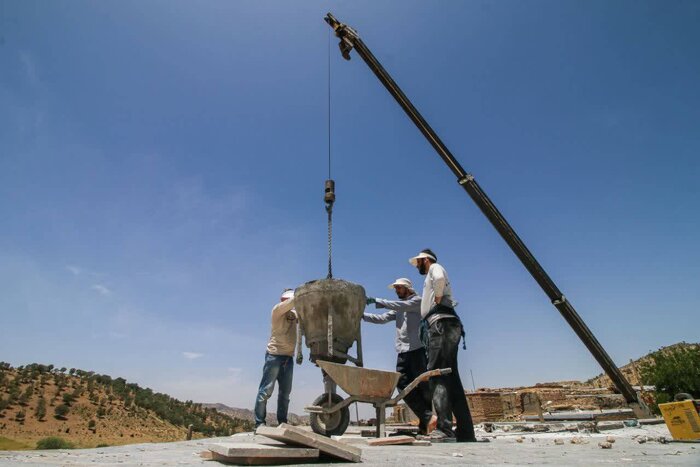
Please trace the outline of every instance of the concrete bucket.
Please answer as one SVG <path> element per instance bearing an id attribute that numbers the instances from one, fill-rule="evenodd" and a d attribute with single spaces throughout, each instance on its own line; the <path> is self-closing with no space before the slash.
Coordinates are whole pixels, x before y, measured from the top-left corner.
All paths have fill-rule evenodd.
<path id="1" fill-rule="evenodd" d="M 310 350 L 312 363 L 318 359 L 340 363 L 345 363 L 348 359 L 357 365 L 362 367 L 361 332 L 361 320 L 366 303 L 365 289 L 361 286 L 347 281 L 336 279 L 324 279 L 306 283 L 295 290 L 295 307 L 300 321 L 302 334 L 305 338 L 306 345 Z M 357 341 L 357 358 L 348 355 L 348 351 Z"/>

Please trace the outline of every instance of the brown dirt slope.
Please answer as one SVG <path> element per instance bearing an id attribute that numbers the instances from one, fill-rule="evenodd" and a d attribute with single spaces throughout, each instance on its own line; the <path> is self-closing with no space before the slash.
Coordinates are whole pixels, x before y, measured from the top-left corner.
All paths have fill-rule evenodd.
<path id="1" fill-rule="evenodd" d="M 192 424 L 195 430 L 194 437 L 225 435 L 250 428 L 248 422 L 223 415 L 190 401 L 182 402 L 121 379 L 79 370 L 56 369 L 52 366 L 34 364 L 15 368 L 6 363 L 0 363 L 0 441 L 0 449 L 12 449 L 12 445 L 34 448 L 39 439 L 55 435 L 80 447 L 94 447 L 102 445 L 117 445 L 133 443 L 178 441 L 185 439 L 188 425 Z"/>

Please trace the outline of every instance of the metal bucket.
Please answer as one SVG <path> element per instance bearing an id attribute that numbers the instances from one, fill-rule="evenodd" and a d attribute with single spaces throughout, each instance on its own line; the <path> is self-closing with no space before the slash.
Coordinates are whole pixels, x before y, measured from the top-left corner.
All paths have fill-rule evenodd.
<path id="1" fill-rule="evenodd" d="M 336 279 L 324 279 L 306 283 L 295 290 L 295 306 L 301 325 L 301 331 L 305 338 L 306 345 L 310 350 L 312 363 L 318 359 L 342 363 L 349 359 L 360 366 L 362 365 L 361 346 L 361 320 L 366 304 L 365 290 L 362 286 L 347 281 Z M 357 340 L 358 357 L 354 358 L 348 355 L 348 351 Z"/>

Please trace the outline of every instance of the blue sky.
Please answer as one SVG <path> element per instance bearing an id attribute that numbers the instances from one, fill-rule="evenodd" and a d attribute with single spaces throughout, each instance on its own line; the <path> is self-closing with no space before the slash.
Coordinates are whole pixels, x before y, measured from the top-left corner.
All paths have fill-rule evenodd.
<path id="1" fill-rule="evenodd" d="M 463 165 L 476 178 L 619 365 L 671 342 L 700 340 L 696 322 L 700 300 L 700 155 L 700 4 L 692 1 L 306 2 L 4 1 L 0 12 L 0 359 L 18 365 L 39 361 L 119 376 L 180 398 L 252 407 L 269 330 L 269 313 L 282 288 L 326 276 L 326 221 L 322 198 L 327 169 L 327 78 L 329 29 L 322 19 L 328 10 L 355 29 Z M 401 275 L 423 284 L 406 259 L 430 246 L 448 270 L 467 331 L 468 349 L 459 356 L 464 384 L 493 387 L 592 377 L 600 368 L 434 152 L 357 55 L 345 63 L 333 42 L 331 52 L 332 175 L 337 185 L 334 230 L 334 276 L 362 284 L 371 296 L 391 296 L 385 285 Z M 364 326 L 363 338 L 366 366 L 391 369 L 395 361 L 392 326 Z M 307 362 L 296 370 L 291 409 L 299 413 L 322 389 L 319 371 Z"/>

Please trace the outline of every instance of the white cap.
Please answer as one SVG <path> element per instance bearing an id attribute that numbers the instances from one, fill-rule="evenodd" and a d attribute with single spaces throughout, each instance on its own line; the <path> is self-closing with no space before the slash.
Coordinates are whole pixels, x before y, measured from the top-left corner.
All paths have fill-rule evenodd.
<path id="1" fill-rule="evenodd" d="M 280 298 L 283 299 L 290 299 L 294 298 L 294 290 L 293 290 L 290 289 L 283 292 Z"/>
<path id="2" fill-rule="evenodd" d="M 424 252 L 421 252 L 416 256 L 409 259 L 409 263 L 415 267 L 416 265 L 417 267 L 417 260 L 423 258 L 428 258 L 435 262 L 437 261 L 435 257 L 434 256 Z"/>
<path id="3" fill-rule="evenodd" d="M 387 287 L 392 290 L 393 290 L 395 286 L 403 286 L 409 289 L 409 290 L 413 290 L 413 286 L 411 281 L 409 279 L 405 278 L 399 278 Z"/>

